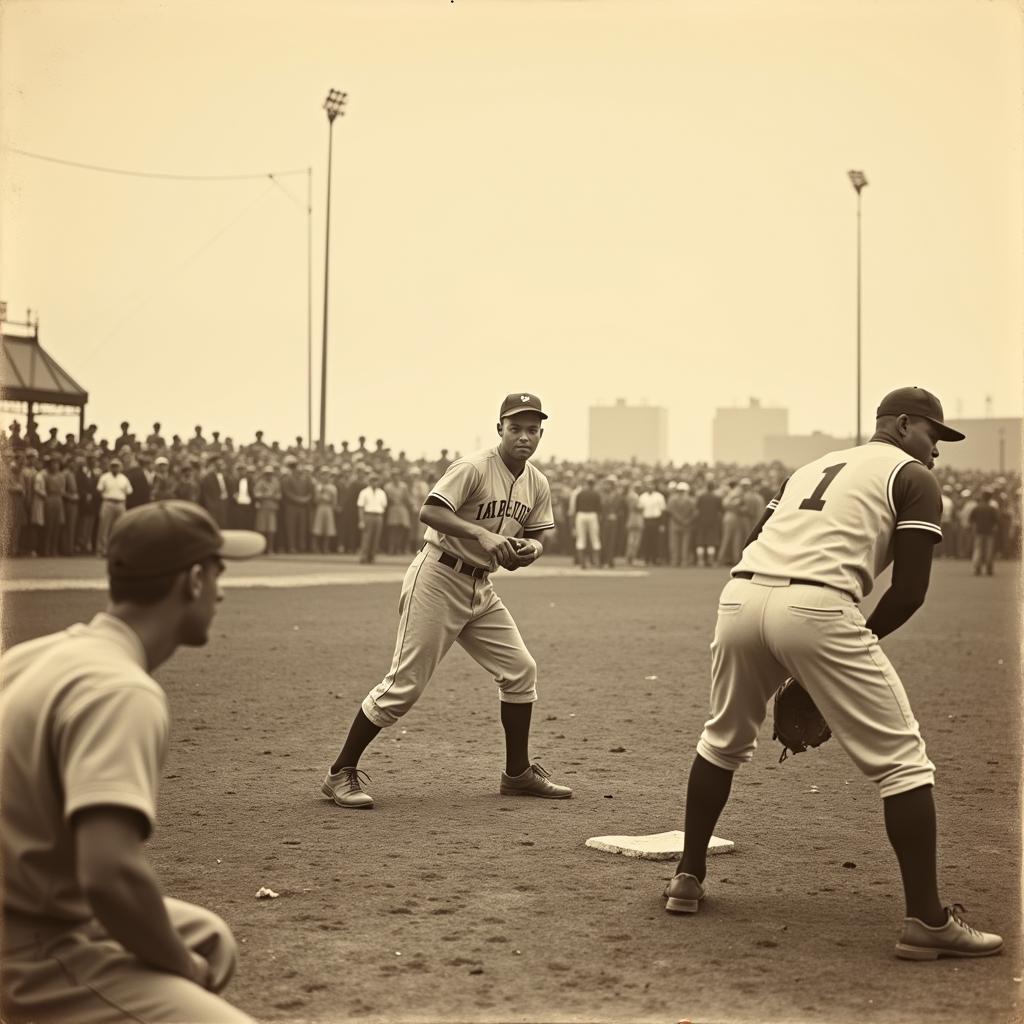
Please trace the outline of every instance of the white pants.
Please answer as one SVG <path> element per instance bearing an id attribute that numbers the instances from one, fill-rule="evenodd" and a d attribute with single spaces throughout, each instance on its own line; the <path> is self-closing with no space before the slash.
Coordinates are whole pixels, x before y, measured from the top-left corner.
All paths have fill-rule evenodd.
<path id="1" fill-rule="evenodd" d="M 496 680 L 500 701 L 514 703 L 535 702 L 537 668 L 511 616 L 493 588 L 489 578 L 474 579 L 438 562 L 439 549 L 428 544 L 414 559 L 406 573 L 399 602 L 399 625 L 392 665 L 386 676 L 365 698 L 361 707 L 368 720 L 383 728 L 393 724 L 417 703 L 438 665 L 454 642 L 458 642 L 469 655 Z"/>
<path id="2" fill-rule="evenodd" d="M 721 592 L 712 650 L 711 717 L 705 725 L 696 750 L 704 759 L 724 769 L 733 771 L 753 757 L 757 733 L 765 718 L 769 701 L 788 675 L 803 683 L 838 741 L 860 770 L 878 785 L 882 798 L 934 783 L 934 770 L 901 682 L 852 598 L 836 589 L 797 584 L 776 577 L 755 575 L 752 580 L 732 579 Z"/>
<path id="3" fill-rule="evenodd" d="M 580 511 L 575 514 L 575 547 L 577 551 L 584 551 L 589 546 L 595 553 L 601 550 L 600 526 L 598 513 L 591 511 Z"/>

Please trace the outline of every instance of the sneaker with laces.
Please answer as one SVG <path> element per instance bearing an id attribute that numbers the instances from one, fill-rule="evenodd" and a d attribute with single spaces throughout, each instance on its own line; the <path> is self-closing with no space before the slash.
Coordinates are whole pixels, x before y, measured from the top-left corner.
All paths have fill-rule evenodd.
<path id="1" fill-rule="evenodd" d="M 942 957 L 977 957 L 998 954 L 1002 951 L 1003 939 L 998 934 L 979 931 L 966 924 L 961 915 L 966 910 L 960 903 L 946 908 L 947 920 L 943 926 L 928 926 L 919 919 L 908 917 L 904 919 L 903 931 L 895 948 L 897 957 L 911 960 L 932 961 Z"/>
<path id="2" fill-rule="evenodd" d="M 572 796 L 571 787 L 555 784 L 549 781 L 550 773 L 537 763 L 533 763 L 519 776 L 510 776 L 503 771 L 501 775 L 500 788 L 500 795 L 512 795 L 531 796 L 550 799 L 566 799 Z"/>
<path id="3" fill-rule="evenodd" d="M 683 872 L 679 872 L 670 880 L 663 893 L 666 900 L 665 909 L 670 912 L 679 913 L 696 913 L 699 908 L 699 903 L 705 898 L 705 889 L 703 885 L 694 875 Z"/>
<path id="4" fill-rule="evenodd" d="M 321 788 L 322 793 L 332 799 L 335 804 L 341 807 L 353 809 L 371 809 L 374 803 L 372 796 L 362 789 L 360 776 L 368 782 L 370 777 L 364 772 L 354 767 L 343 767 L 336 773 L 327 772 Z"/>

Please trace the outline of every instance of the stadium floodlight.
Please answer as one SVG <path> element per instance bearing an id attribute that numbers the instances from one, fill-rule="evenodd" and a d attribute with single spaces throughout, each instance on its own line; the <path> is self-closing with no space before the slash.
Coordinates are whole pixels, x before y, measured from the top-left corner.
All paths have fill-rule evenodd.
<path id="1" fill-rule="evenodd" d="M 328 300 L 329 296 L 330 211 L 333 132 L 333 122 L 338 115 L 343 115 L 348 93 L 331 88 L 324 102 L 323 106 L 327 114 L 329 125 L 329 135 L 325 235 L 325 259 L 321 378 L 320 425 L 318 448 L 322 456 L 325 452 L 327 377 Z"/>
<path id="2" fill-rule="evenodd" d="M 856 444 L 860 445 L 862 441 L 861 416 L 861 381 L 862 377 L 861 366 L 862 362 L 861 349 L 861 191 L 868 183 L 866 176 L 862 170 L 849 170 L 848 176 L 857 193 L 857 249 L 856 272 Z"/>
<path id="3" fill-rule="evenodd" d="M 866 177 L 863 171 L 857 170 L 852 170 L 848 172 L 850 180 L 857 192 L 860 193 L 861 189 L 868 184 Z"/>
<path id="4" fill-rule="evenodd" d="M 329 120 L 333 121 L 336 116 L 344 114 L 344 107 L 347 100 L 347 93 L 334 89 L 330 89 L 323 105 L 327 113 Z"/>

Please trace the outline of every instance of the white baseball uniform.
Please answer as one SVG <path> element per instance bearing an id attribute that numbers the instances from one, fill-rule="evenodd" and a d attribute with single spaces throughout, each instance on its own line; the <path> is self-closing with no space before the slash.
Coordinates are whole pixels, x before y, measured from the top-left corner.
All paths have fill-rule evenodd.
<path id="1" fill-rule="evenodd" d="M 896 530 L 924 530 L 941 541 L 941 503 L 938 485 L 926 467 L 895 445 L 875 441 L 829 454 L 795 471 L 768 505 L 773 511 L 756 540 L 747 546 L 721 594 L 712 652 L 711 715 L 698 742 L 698 754 L 716 766 L 732 771 L 751 759 L 770 698 L 788 675 L 800 679 L 848 755 L 887 797 L 934 782 L 934 772 L 901 682 L 857 606 L 876 578 L 891 562 Z"/>
<path id="2" fill-rule="evenodd" d="M 392 666 L 385 677 L 365 698 L 361 708 L 368 719 L 382 728 L 395 723 L 419 698 L 452 643 L 457 642 L 496 680 L 500 701 L 525 704 L 536 700 L 536 665 L 506 607 L 494 590 L 488 575 L 498 564 L 475 540 L 450 536 L 428 527 L 423 549 L 416 555 L 406 573 L 399 602 L 399 626 Z M 554 527 L 550 488 L 543 473 L 527 461 L 518 479 L 507 469 L 496 446 L 453 462 L 428 494 L 465 521 L 479 523 L 491 532 L 511 537 L 536 535 Z"/>

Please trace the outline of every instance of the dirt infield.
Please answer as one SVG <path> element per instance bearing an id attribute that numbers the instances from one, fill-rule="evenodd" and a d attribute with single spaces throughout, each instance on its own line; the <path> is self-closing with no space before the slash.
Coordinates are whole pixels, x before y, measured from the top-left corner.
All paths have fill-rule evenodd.
<path id="1" fill-rule="evenodd" d="M 918 1022 L 936 1019 L 1004 1024 L 1021 1019 L 1021 706 L 1015 565 L 992 579 L 975 579 L 965 563 L 938 563 L 927 606 L 884 646 L 900 670 L 938 771 L 939 860 L 944 899 L 968 906 L 968 921 L 1006 935 L 1002 957 L 915 965 L 892 957 L 903 905 L 897 867 L 884 835 L 879 799 L 834 742 L 780 764 L 767 722 L 756 761 L 740 773 L 717 833 L 736 842 L 736 852 L 709 861 L 709 897 L 700 915 L 666 915 L 659 894 L 673 867 L 586 850 L 588 836 L 680 829 L 683 787 L 707 703 L 709 640 L 723 571 L 658 569 L 643 578 L 513 576 L 498 584 L 541 668 L 532 754 L 576 793 L 570 802 L 499 798 L 502 743 L 494 686 L 461 651 L 453 651 L 415 711 L 371 746 L 363 762 L 377 806 L 372 812 L 343 811 L 319 796 L 319 783 L 360 701 L 390 661 L 399 591 L 393 580 L 361 586 L 229 590 L 206 649 L 181 651 L 157 674 L 172 703 L 172 741 L 150 853 L 166 893 L 207 905 L 229 920 L 243 951 L 230 998 L 262 1021 L 457 1022 Z M 100 592 L 10 593 L 4 607 L 4 645 L 87 618 L 103 604 Z M 281 893 L 277 900 L 254 899 L 263 884 Z"/>

